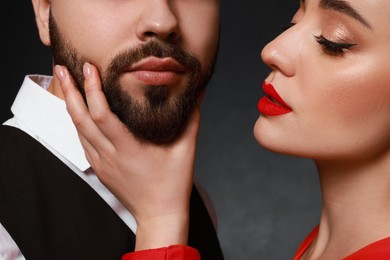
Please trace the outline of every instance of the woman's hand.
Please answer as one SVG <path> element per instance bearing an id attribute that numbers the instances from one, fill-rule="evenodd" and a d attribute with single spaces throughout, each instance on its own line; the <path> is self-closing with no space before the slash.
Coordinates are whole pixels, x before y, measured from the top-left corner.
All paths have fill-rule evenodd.
<path id="1" fill-rule="evenodd" d="M 84 64 L 85 90 L 88 107 L 86 105 L 80 93 L 75 86 L 66 68 L 56 65 L 55 73 L 60 83 L 69 113 L 77 129 L 81 143 L 85 151 L 86 157 L 99 178 L 134 216 L 137 222 L 137 235 L 136 250 L 161 247 L 176 244 L 186 244 L 188 236 L 189 206 L 189 200 L 192 187 L 197 136 L 200 120 L 200 110 L 198 106 L 195 110 L 186 129 L 176 142 L 170 145 L 158 145 L 139 142 L 120 120 L 111 111 L 101 88 L 101 84 L 97 69 L 92 64 Z"/>

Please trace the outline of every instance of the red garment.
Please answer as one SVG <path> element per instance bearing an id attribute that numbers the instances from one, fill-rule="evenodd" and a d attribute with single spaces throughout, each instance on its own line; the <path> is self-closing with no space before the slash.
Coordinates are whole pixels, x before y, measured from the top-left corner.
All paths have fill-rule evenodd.
<path id="1" fill-rule="evenodd" d="M 174 245 L 172 246 L 154 249 L 144 250 L 129 253 L 123 256 L 121 260 L 201 260 L 199 252 L 195 249 L 191 247 L 184 245 Z"/>
<path id="2" fill-rule="evenodd" d="M 390 260 L 390 237 L 388 237 L 377 241 L 373 243 L 366 246 L 352 254 L 342 259 L 344 260 Z M 316 226 L 312 232 L 306 237 L 300 245 L 293 259 L 294 260 L 299 260 L 306 251 L 318 234 L 319 226 Z"/>

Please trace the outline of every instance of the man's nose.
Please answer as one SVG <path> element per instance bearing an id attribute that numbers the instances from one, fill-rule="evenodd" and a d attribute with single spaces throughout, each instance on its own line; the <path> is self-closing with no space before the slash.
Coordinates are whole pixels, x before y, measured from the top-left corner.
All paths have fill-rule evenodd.
<path id="1" fill-rule="evenodd" d="M 179 36 L 179 23 L 177 15 L 171 5 L 169 0 L 152 0 L 145 4 L 145 9 L 138 23 L 136 30 L 137 37 L 142 41 L 146 41 L 150 38 L 158 38 L 164 41 L 171 41 L 177 39 Z"/>

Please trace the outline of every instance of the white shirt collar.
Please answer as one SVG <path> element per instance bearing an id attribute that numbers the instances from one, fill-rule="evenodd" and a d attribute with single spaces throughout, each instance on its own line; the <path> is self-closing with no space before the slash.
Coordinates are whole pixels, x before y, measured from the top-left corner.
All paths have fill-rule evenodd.
<path id="1" fill-rule="evenodd" d="M 38 75 L 29 75 L 26 76 L 13 104 L 11 110 L 17 120 L 21 122 L 30 134 L 34 135 L 38 141 L 42 141 L 51 147 L 55 151 L 60 154 L 82 171 L 86 170 L 91 167 L 85 156 L 84 151 L 79 140 L 76 129 L 67 111 L 65 101 L 48 92 L 47 89 L 52 79 L 50 76 Z"/>

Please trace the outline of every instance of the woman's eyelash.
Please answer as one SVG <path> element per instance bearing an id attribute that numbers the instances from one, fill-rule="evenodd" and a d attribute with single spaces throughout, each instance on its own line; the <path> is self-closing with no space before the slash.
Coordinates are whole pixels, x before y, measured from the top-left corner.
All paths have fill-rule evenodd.
<path id="1" fill-rule="evenodd" d="M 314 36 L 317 42 L 321 45 L 324 52 L 329 55 L 334 56 L 339 56 L 345 53 L 345 51 L 356 45 L 357 44 L 345 43 L 338 43 L 331 41 L 327 39 L 321 35 L 322 36 Z"/>
<path id="2" fill-rule="evenodd" d="M 321 35 L 319 36 L 314 36 L 317 42 L 321 45 L 324 52 L 329 55 L 334 56 L 339 56 L 345 53 L 345 51 L 356 45 L 357 44 L 347 43 L 339 43 L 331 41 L 325 38 L 325 37 Z M 291 22 L 290 23 L 286 25 L 281 27 L 282 31 L 285 31 L 289 29 L 295 25 L 295 23 Z"/>

